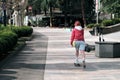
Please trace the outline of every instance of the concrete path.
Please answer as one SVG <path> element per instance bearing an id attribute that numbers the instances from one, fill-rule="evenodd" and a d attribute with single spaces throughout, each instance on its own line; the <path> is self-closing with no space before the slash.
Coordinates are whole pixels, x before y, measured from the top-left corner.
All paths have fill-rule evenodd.
<path id="1" fill-rule="evenodd" d="M 46 28 L 34 27 L 34 32 L 32 41 L 28 41 L 26 47 L 20 52 L 16 55 L 9 59 L 10 60 L 6 62 L 0 71 L 0 80 L 119 80 L 120 76 L 119 77 L 120 71 L 120 58 L 101 58 L 95 57 L 95 52 L 93 51 L 89 53 L 86 53 L 86 58 L 87 56 L 86 63 L 87 66 L 85 70 L 81 67 L 75 67 L 73 63 L 74 61 L 74 48 L 70 46 L 69 42 L 70 36 L 71 33 L 70 33 L 69 29 L 50 28 Z M 94 45 L 94 42 L 99 40 L 97 36 L 91 36 L 88 31 L 87 29 L 85 32 L 85 38 L 86 42 L 92 45 Z M 111 38 L 110 35 L 104 35 L 105 38 L 106 36 L 106 40 L 110 39 Z M 119 38 L 118 38 L 114 39 L 118 41 L 120 40 Z"/>
<path id="2" fill-rule="evenodd" d="M 44 80 L 44 72 L 46 59 L 47 51 L 48 41 L 48 37 L 42 34 L 43 33 L 34 32 L 33 34 L 33 38 L 32 41 L 28 41 L 26 47 L 24 47 L 24 49 L 15 55 L 10 57 L 9 60 L 5 63 L 4 63 L 0 71 L 0 80 Z"/>

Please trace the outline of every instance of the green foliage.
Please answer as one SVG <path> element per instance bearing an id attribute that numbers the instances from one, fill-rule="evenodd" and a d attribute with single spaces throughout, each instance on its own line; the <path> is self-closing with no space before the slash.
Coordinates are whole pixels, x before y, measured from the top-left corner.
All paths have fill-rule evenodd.
<path id="1" fill-rule="evenodd" d="M 44 12 L 45 16 L 51 7 L 52 7 L 52 9 L 57 8 L 59 8 L 63 13 L 65 15 L 69 14 L 74 16 L 77 17 L 82 18 L 83 17 L 82 12 L 81 1 L 83 0 L 77 0 L 73 1 L 75 0 L 28 0 L 29 5 L 33 6 L 33 13 L 35 9 L 35 12 L 36 10 L 38 14 L 39 10 L 42 10 Z M 90 22 L 88 23 L 92 22 L 92 18 L 93 20 L 95 16 L 95 4 L 94 0 L 84 0 L 82 1 L 84 1 L 83 7 L 84 5 L 84 11 L 85 15 L 84 13 L 86 19 L 88 20 L 85 20 Z M 54 13 L 52 11 L 52 10 L 50 10 L 50 14 Z M 81 16 L 76 16 L 76 15 L 80 15 Z"/>
<path id="2" fill-rule="evenodd" d="M 95 7 L 94 0 L 85 0 L 85 4 L 84 9 L 85 11 L 84 14 L 85 12 L 86 22 L 90 23 L 88 22 L 93 22 L 93 20 L 95 17 L 95 10 L 94 12 Z"/>
<path id="3" fill-rule="evenodd" d="M 7 30 L 3 30 L 1 31 L 0 32 L 0 45 L 1 49 L 0 47 L 0 53 L 5 53 L 12 49 L 15 45 L 16 45 L 17 41 L 18 38 L 16 34 L 11 31 Z"/>
<path id="4" fill-rule="evenodd" d="M 84 6 L 81 5 L 82 1 L 81 3 L 82 0 L 74 0 L 76 1 L 72 0 L 59 0 L 59 7 L 63 13 L 64 15 L 69 14 L 78 18 L 83 18 L 85 16 L 87 22 L 90 22 L 88 23 L 92 22 L 93 18 L 94 20 L 95 14 L 95 9 L 94 11 L 95 7 L 94 0 L 83 0 L 84 4 L 82 5 Z M 84 10 L 84 15 L 83 17 L 82 10 Z M 83 8 L 85 9 L 82 9 Z"/>
<path id="5" fill-rule="evenodd" d="M 118 17 L 117 19 L 107 20 L 103 20 L 102 23 L 103 26 L 108 26 L 113 25 L 119 23 L 120 23 L 120 19 Z"/>
<path id="6" fill-rule="evenodd" d="M 37 14 L 41 13 L 41 11 L 42 9 L 45 13 L 46 15 L 46 13 L 49 9 L 51 3 L 52 7 L 57 7 L 58 6 L 57 1 L 59 0 L 28 0 L 28 5 L 32 6 L 33 10 L 34 15 L 35 14 Z"/>
<path id="7" fill-rule="evenodd" d="M 46 13 L 48 9 L 47 1 L 45 0 L 43 0 L 41 3 L 41 8 L 44 12 L 46 16 Z"/>
<path id="8" fill-rule="evenodd" d="M 112 19 L 114 25 L 115 24 L 120 23 L 120 18 L 115 18 L 117 19 Z"/>
<path id="9" fill-rule="evenodd" d="M 113 25 L 113 24 L 112 20 L 103 20 L 102 23 L 103 26 L 108 26 Z"/>
<path id="10" fill-rule="evenodd" d="M 102 6 L 101 10 L 104 12 L 111 13 L 115 13 L 113 14 L 118 13 L 119 16 L 120 12 L 120 0 L 101 0 Z"/>
<path id="11" fill-rule="evenodd" d="M 22 27 L 13 27 L 12 30 L 14 32 L 19 36 L 17 37 L 25 37 L 31 35 L 33 33 L 33 29 L 30 27 L 24 26 Z"/>
<path id="12" fill-rule="evenodd" d="M 37 14 L 41 13 L 41 2 L 44 0 L 28 0 L 28 6 L 32 6 L 32 8 L 33 14 Z"/>
<path id="13" fill-rule="evenodd" d="M 46 22 L 42 20 L 40 20 L 39 19 L 38 24 L 40 27 L 46 26 Z"/>
<path id="14" fill-rule="evenodd" d="M 101 27 L 101 24 L 94 24 L 94 27 Z"/>
<path id="15" fill-rule="evenodd" d="M 94 24 L 92 23 L 90 24 L 89 25 L 88 23 L 87 28 L 93 28 L 94 26 Z"/>
<path id="16" fill-rule="evenodd" d="M 8 45 L 7 41 L 2 38 L 0 38 L 0 55 L 2 55 L 2 54 L 7 52 L 6 47 L 7 49 L 7 43 Z"/>
<path id="17" fill-rule="evenodd" d="M 0 25 L 0 30 L 6 29 L 5 28 L 5 26 L 1 24 Z"/>
<path id="18" fill-rule="evenodd" d="M 87 29 L 88 28 L 101 27 L 105 27 L 113 25 L 120 23 L 120 18 L 116 18 L 116 19 L 107 20 L 103 20 L 101 23 L 97 24 L 92 23 L 87 25 Z"/>
<path id="19" fill-rule="evenodd" d="M 91 23 L 92 24 L 88 24 L 87 27 L 88 28 L 100 27 L 102 27 L 101 24 L 97 24 Z"/>
<path id="20" fill-rule="evenodd" d="M 33 29 L 31 27 L 25 26 L 20 27 L 10 26 L 6 26 L 0 25 L 0 56 L 4 54 L 5 56 L 8 52 L 8 51 L 12 50 L 16 45 L 19 37 L 24 37 L 29 36 L 33 33 Z"/>

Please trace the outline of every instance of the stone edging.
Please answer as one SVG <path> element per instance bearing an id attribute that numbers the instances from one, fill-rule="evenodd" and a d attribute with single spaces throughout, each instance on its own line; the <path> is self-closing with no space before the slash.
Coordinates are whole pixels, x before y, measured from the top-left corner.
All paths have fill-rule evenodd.
<path id="1" fill-rule="evenodd" d="M 109 26 L 105 28 L 103 28 L 103 32 L 101 33 L 106 34 L 118 31 L 120 31 L 120 24 L 116 24 L 118 25 L 110 26 Z"/>

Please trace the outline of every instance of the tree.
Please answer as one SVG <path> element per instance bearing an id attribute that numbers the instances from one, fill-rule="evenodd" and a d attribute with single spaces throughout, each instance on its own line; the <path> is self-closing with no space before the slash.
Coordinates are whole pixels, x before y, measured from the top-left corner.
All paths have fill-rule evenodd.
<path id="1" fill-rule="evenodd" d="M 61 9 L 64 15 L 72 15 L 76 17 L 83 18 L 85 25 L 87 20 L 87 23 L 93 20 L 91 19 L 94 19 L 95 15 L 95 4 L 94 0 L 74 0 L 76 1 L 72 0 L 59 0 L 60 9 Z"/>
<path id="2" fill-rule="evenodd" d="M 114 14 L 118 14 L 119 17 L 120 15 L 120 10 L 119 12 L 120 8 L 120 0 L 101 0 L 102 8 L 101 6 L 101 11 L 108 13 Z"/>
<path id="3" fill-rule="evenodd" d="M 52 11 L 56 4 L 57 0 L 46 0 L 47 5 L 45 6 L 49 6 L 48 7 L 50 11 L 50 27 L 52 27 L 52 19 L 53 15 L 52 17 L 53 12 L 54 11 Z"/>
<path id="4" fill-rule="evenodd" d="M 44 12 L 45 16 L 47 15 L 48 7 L 47 0 L 43 0 L 41 4 L 41 7 Z"/>
<path id="5" fill-rule="evenodd" d="M 40 8 L 43 12 L 44 10 L 44 13 L 46 16 L 48 11 L 50 14 L 50 26 L 52 26 L 53 11 L 53 8 L 57 8 L 56 7 L 60 9 L 62 11 L 62 15 L 63 13 L 65 17 L 64 16 L 65 20 L 65 24 L 66 26 L 67 22 L 69 22 L 67 18 L 69 17 L 67 16 L 73 16 L 81 18 L 83 18 L 86 24 L 86 20 L 88 24 L 88 21 L 92 21 L 91 18 L 92 20 L 95 16 L 95 4 L 94 0 L 30 0 L 28 1 L 32 4 L 30 5 L 37 5 L 39 2 L 39 5 L 37 6 L 34 7 L 36 8 L 32 8 L 38 10 Z"/>
<path id="6" fill-rule="evenodd" d="M 34 15 L 42 13 L 41 12 L 41 4 L 43 0 L 28 0 L 28 6 L 32 6 L 32 12 Z"/>
<path id="7" fill-rule="evenodd" d="M 28 0 L 6 0 L 6 3 L 7 7 L 6 5 L 7 10 L 6 8 L 7 12 L 8 12 L 10 13 L 8 15 L 10 16 L 10 20 L 13 15 L 13 17 L 12 20 L 13 18 L 13 24 L 17 26 L 22 26 L 23 24 L 24 15 L 24 11 L 26 8 Z M 9 12 L 10 9 L 14 12 Z M 11 16 L 11 15 L 12 15 L 12 16 Z"/>
<path id="8" fill-rule="evenodd" d="M 32 11 L 37 13 L 35 14 L 40 14 L 41 10 L 44 12 L 45 16 L 47 16 L 47 12 L 51 13 L 50 14 L 50 26 L 52 26 L 52 19 L 53 15 L 52 17 L 53 12 L 53 8 L 56 7 L 58 7 L 57 1 L 59 0 L 28 0 L 28 4 L 29 2 L 28 7 L 29 5 L 33 7 L 33 10 Z"/>
<path id="9" fill-rule="evenodd" d="M 84 23 L 84 25 L 86 25 L 85 12 L 84 8 L 85 10 L 84 6 L 85 8 L 84 0 L 81 0 L 81 6 L 82 16 Z"/>
<path id="10" fill-rule="evenodd" d="M 84 1 L 84 5 L 85 13 L 84 11 L 86 22 L 87 23 L 89 23 L 94 22 L 95 16 L 95 1 L 93 0 L 86 0 Z"/>

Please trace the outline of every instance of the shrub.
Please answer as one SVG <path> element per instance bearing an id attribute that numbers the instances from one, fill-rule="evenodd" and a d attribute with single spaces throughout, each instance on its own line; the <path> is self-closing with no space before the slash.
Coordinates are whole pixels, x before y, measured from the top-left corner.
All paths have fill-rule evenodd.
<path id="1" fill-rule="evenodd" d="M 120 19 L 118 18 L 114 19 L 112 19 L 114 25 L 115 24 L 120 23 Z"/>
<path id="2" fill-rule="evenodd" d="M 1 50 L 0 48 L 0 53 L 5 53 L 10 50 L 16 45 L 17 41 L 17 39 L 18 39 L 16 34 L 11 31 L 2 30 L 4 31 L 0 31 L 0 44 Z"/>
<path id="3" fill-rule="evenodd" d="M 87 28 L 93 28 L 94 26 L 94 24 L 89 24 L 88 23 Z"/>
<path id="4" fill-rule="evenodd" d="M 47 22 L 42 20 L 39 20 L 38 22 L 38 26 L 43 27 L 43 26 L 47 26 Z"/>
<path id="5" fill-rule="evenodd" d="M 108 26 L 113 25 L 113 21 L 111 20 L 103 20 L 102 23 L 103 26 Z"/>
<path id="6" fill-rule="evenodd" d="M 22 27 L 13 27 L 12 30 L 14 32 L 19 36 L 17 37 L 25 37 L 31 35 L 33 33 L 33 29 L 30 27 L 24 26 Z"/>
<path id="7" fill-rule="evenodd" d="M 94 27 L 101 27 L 101 25 L 99 24 L 94 24 Z"/>
<path id="8" fill-rule="evenodd" d="M 2 38 L 0 38 L 0 55 L 7 52 L 6 47 L 7 49 L 7 43 L 8 45 L 7 41 Z"/>
<path id="9" fill-rule="evenodd" d="M 0 25 L 0 30 L 4 30 L 5 28 L 5 26 L 1 24 Z"/>
<path id="10" fill-rule="evenodd" d="M 8 51 L 12 50 L 17 43 L 18 39 L 18 37 L 22 37 L 31 35 L 33 31 L 34 30 L 30 27 L 25 26 L 21 27 L 19 27 L 11 26 L 13 27 L 9 26 L 4 27 L 6 26 L 1 26 L 0 24 L 0 52 L 1 54 L 0 55 L 3 54 L 7 53 Z"/>
<path id="11" fill-rule="evenodd" d="M 88 24 L 87 27 L 88 28 L 100 27 L 102 27 L 101 24 L 95 24 L 91 23 L 93 24 Z"/>

